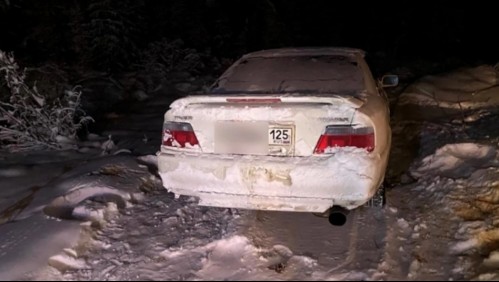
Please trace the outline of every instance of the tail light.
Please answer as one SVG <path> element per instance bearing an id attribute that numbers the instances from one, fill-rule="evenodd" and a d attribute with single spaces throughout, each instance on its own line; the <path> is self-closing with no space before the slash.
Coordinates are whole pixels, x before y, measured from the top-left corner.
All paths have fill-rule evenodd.
<path id="1" fill-rule="evenodd" d="M 163 132 L 162 145 L 170 147 L 185 148 L 190 148 L 199 145 L 199 143 L 191 125 L 192 124 L 181 122 L 166 122 L 163 126 Z"/>
<path id="2" fill-rule="evenodd" d="M 342 126 L 334 126 L 330 125 L 332 126 L 327 126 L 325 132 L 321 136 L 318 142 L 314 151 L 315 154 L 322 154 L 328 151 L 326 150 L 333 147 L 353 147 L 364 148 L 370 152 L 374 149 L 375 145 L 374 131 L 372 127 L 364 127 Z"/>

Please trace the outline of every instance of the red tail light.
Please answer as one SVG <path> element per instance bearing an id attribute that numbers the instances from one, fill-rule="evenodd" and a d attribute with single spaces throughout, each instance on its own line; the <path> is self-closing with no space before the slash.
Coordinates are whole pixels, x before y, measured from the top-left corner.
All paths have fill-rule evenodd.
<path id="1" fill-rule="evenodd" d="M 374 149 L 375 143 L 374 132 L 373 128 L 369 127 L 360 127 L 356 128 L 351 126 L 327 126 L 325 131 L 323 135 L 321 135 L 314 151 L 314 153 L 318 154 L 322 154 L 326 152 L 328 148 L 337 147 L 352 147 L 365 148 L 370 152 Z"/>
<path id="2" fill-rule="evenodd" d="M 191 125 L 192 124 L 180 122 L 166 122 L 163 127 L 163 132 L 162 145 L 170 147 L 184 148 L 199 145 L 199 143 Z"/>

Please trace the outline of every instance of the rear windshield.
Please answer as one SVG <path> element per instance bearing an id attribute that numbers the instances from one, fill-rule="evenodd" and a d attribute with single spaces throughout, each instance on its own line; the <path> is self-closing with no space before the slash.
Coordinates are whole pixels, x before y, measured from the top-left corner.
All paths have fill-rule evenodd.
<path id="1" fill-rule="evenodd" d="M 211 89 L 212 93 L 242 94 L 303 93 L 357 94 L 364 89 L 364 82 L 362 73 L 356 62 L 352 58 L 344 56 L 296 56 L 294 57 L 253 57 L 240 61 L 234 68 L 230 69 L 220 77 Z"/>

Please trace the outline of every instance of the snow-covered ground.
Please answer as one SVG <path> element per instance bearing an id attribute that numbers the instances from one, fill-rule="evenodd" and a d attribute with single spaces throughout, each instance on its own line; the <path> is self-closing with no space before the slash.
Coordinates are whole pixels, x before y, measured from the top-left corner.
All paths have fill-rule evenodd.
<path id="1" fill-rule="evenodd" d="M 387 207 L 383 210 L 364 208 L 349 213 L 347 225 L 340 227 L 330 226 L 326 219 L 306 213 L 270 212 L 200 207 L 194 198 L 181 197 L 177 199 L 162 187 L 155 168 L 155 153 L 159 145 L 162 116 L 171 98 L 159 96 L 130 108 L 130 115 L 115 115 L 100 139 L 96 137 L 80 152 L 16 154 L 0 154 L 0 279 L 57 280 L 328 280 L 451 280 L 474 279 L 489 280 L 499 278 L 499 147 L 498 73 L 490 67 L 483 66 L 424 78 L 407 88 L 399 98 L 393 112 L 393 145 L 388 176 Z"/>

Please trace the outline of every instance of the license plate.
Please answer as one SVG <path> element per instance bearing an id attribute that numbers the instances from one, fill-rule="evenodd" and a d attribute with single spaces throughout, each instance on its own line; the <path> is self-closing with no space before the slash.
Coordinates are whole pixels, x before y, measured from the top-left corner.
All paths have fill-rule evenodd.
<path id="1" fill-rule="evenodd" d="M 292 145 L 293 135 L 293 128 L 289 127 L 270 127 L 268 130 L 268 144 L 271 145 Z"/>
<path id="2" fill-rule="evenodd" d="M 242 154 L 249 154 L 264 155 L 268 153 L 267 135 L 268 123 L 264 122 L 219 122 L 215 129 L 215 153 Z"/>

